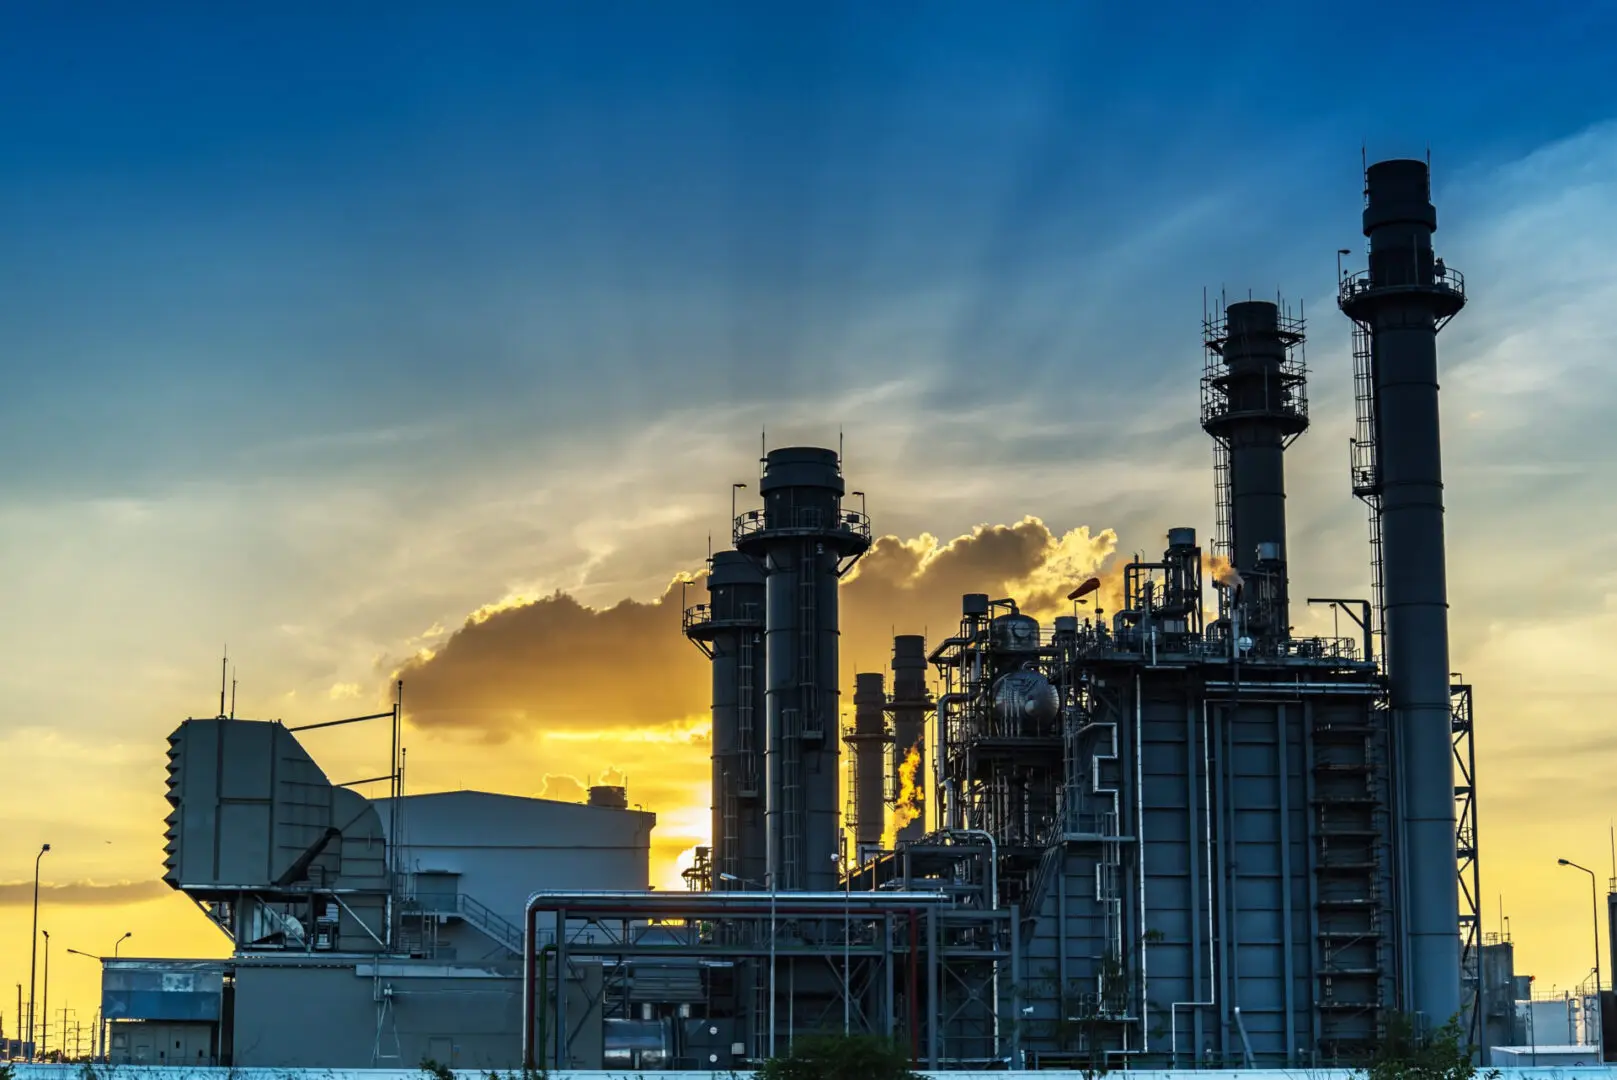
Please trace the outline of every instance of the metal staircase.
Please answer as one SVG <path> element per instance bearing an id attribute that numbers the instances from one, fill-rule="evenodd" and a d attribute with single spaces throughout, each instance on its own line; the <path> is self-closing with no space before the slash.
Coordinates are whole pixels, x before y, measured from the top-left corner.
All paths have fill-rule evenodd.
<path id="1" fill-rule="evenodd" d="M 1383 882 L 1388 799 L 1386 770 L 1382 769 L 1380 710 L 1330 714 L 1316 719 L 1311 735 L 1310 773 L 1316 940 L 1314 1002 L 1318 1016 L 1320 1053 L 1326 1061 L 1358 1061 L 1371 1055 L 1383 1037 L 1387 987 Z"/>
<path id="2" fill-rule="evenodd" d="M 477 900 L 464 894 L 456 894 L 452 900 L 448 896 L 419 898 L 406 901 L 406 913 L 419 917 L 421 928 L 413 933 L 407 928 L 403 931 L 401 944 L 412 953 L 434 951 L 438 935 L 425 933 L 425 928 L 431 920 L 446 916 L 459 919 L 514 956 L 521 956 L 523 948 L 523 934 L 519 927 Z"/>

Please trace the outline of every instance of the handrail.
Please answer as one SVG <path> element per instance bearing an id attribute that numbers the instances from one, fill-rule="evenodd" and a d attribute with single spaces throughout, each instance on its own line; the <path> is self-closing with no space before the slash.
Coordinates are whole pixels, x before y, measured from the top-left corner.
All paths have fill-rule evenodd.
<path id="1" fill-rule="evenodd" d="M 771 513 L 766 510 L 750 511 L 734 518 L 734 538 L 739 539 L 767 531 L 819 531 L 831 533 L 846 533 L 868 540 L 872 536 L 869 515 L 855 511 L 839 509 L 828 517 L 817 507 L 796 507 L 787 511 Z"/>
<path id="2" fill-rule="evenodd" d="M 1463 273 L 1450 267 L 1433 265 L 1430 280 L 1420 280 L 1422 275 L 1417 272 L 1414 280 L 1382 282 L 1372 280 L 1371 273 L 1368 269 L 1344 275 L 1339 286 L 1339 304 L 1346 304 L 1359 296 L 1379 288 L 1397 289 L 1414 287 L 1428 288 L 1452 293 L 1462 299 L 1466 296 Z"/>

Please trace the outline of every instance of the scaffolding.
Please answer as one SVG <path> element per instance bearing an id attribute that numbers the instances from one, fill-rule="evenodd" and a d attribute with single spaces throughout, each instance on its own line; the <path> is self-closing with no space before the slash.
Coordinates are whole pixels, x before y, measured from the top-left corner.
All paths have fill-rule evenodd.
<path id="1" fill-rule="evenodd" d="M 1288 447 L 1308 426 L 1307 371 L 1305 347 L 1306 322 L 1301 312 L 1294 316 L 1278 295 L 1274 302 L 1277 310 L 1276 325 L 1270 332 L 1284 351 L 1270 378 L 1245 367 L 1239 369 L 1230 362 L 1242 354 L 1249 341 L 1243 328 L 1232 329 L 1226 295 L 1210 299 L 1204 294 L 1203 329 L 1204 361 L 1201 382 L 1201 426 L 1214 438 L 1215 524 L 1212 553 L 1234 563 L 1231 458 L 1236 429 L 1254 422 L 1272 425 L 1280 432 L 1282 448 Z M 1261 391 L 1256 399 L 1249 395 L 1254 385 Z"/>

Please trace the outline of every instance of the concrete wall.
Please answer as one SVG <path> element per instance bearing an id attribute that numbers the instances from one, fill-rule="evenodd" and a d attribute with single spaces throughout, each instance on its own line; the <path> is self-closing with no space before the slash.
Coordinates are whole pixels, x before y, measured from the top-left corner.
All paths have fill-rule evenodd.
<path id="1" fill-rule="evenodd" d="M 463 1069 L 510 1069 L 520 1063 L 520 978 L 426 965 L 354 963 L 340 966 L 241 966 L 236 973 L 234 1045 L 235 1063 L 244 1068 L 365 1068 L 374 1065 L 414 1066 L 427 1057 Z"/>
<path id="2" fill-rule="evenodd" d="M 132 1068 L 97 1069 L 99 1080 L 425 1080 L 419 1069 L 321 1069 L 317 1070 Z M 1129 1080 L 1356 1080 L 1349 1070 L 1251 1070 L 1159 1071 L 1128 1071 Z M 1542 1067 L 1538 1068 L 1503 1068 L 1499 1070 L 1500 1080 L 1617 1080 L 1617 1067 Z M 658 1072 L 610 1071 L 550 1071 L 548 1080 L 649 1080 L 655 1078 L 713 1080 L 715 1074 L 707 1071 Z M 989 1072 L 965 1071 L 920 1074 L 945 1080 L 1050 1080 L 1057 1077 L 1073 1077 L 1074 1073 L 1007 1071 Z M 17 1080 L 81 1080 L 81 1065 L 18 1065 Z M 474 1072 L 463 1071 L 466 1080 L 484 1080 Z M 737 1078 L 749 1077 L 751 1073 L 734 1073 Z"/>
<path id="3" fill-rule="evenodd" d="M 120 1064 L 185 1066 L 190 1068 L 217 1065 L 215 1053 L 215 1025 L 208 1023 L 134 1021 L 111 1023 L 107 1055 L 110 1061 Z"/>

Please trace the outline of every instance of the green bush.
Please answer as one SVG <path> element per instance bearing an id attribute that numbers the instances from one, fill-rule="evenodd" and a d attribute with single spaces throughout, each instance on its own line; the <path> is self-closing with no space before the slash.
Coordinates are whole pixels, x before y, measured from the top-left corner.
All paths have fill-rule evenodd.
<path id="1" fill-rule="evenodd" d="M 1413 1021 L 1407 1016 L 1395 1015 L 1389 1019 L 1386 1037 L 1371 1064 L 1358 1074 L 1366 1080 L 1475 1080 L 1479 1071 L 1473 1060 L 1472 1049 L 1463 1042 L 1457 1018 L 1450 1019 L 1445 1025 L 1422 1038 Z M 1483 1075 L 1483 1080 L 1497 1080 L 1498 1070 L 1491 1070 Z"/>
<path id="2" fill-rule="evenodd" d="M 920 1075 L 911 1069 L 908 1049 L 878 1037 L 823 1035 L 798 1038 L 786 1055 L 766 1060 L 756 1072 L 756 1080 L 922 1080 Z"/>

